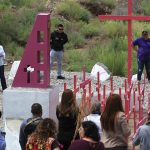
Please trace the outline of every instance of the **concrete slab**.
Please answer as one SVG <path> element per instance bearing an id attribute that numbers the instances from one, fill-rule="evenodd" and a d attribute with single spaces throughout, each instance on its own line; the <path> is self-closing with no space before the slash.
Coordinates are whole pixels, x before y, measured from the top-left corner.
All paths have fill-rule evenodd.
<path id="1" fill-rule="evenodd" d="M 45 89 L 33 88 L 8 88 L 4 91 L 3 96 L 3 102 L 4 114 L 4 118 L 9 119 L 7 118 L 20 119 L 25 119 L 30 117 L 31 115 L 31 105 L 34 103 L 39 103 L 42 105 L 43 109 L 43 117 L 50 117 L 57 121 L 56 116 L 56 106 L 59 102 L 59 87 L 57 86 L 53 86 L 50 88 Z"/>

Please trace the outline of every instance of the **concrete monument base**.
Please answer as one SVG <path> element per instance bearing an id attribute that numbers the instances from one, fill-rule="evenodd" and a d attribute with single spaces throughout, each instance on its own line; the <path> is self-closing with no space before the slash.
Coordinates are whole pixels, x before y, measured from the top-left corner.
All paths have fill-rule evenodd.
<path id="1" fill-rule="evenodd" d="M 8 88 L 4 91 L 3 96 L 3 105 L 4 117 L 7 118 L 20 119 L 24 119 L 28 118 L 32 115 L 31 112 L 31 105 L 34 103 L 39 103 L 42 105 L 43 109 L 43 118 L 48 117 L 50 117 L 57 121 L 56 116 L 56 106 L 59 102 L 59 87 L 57 86 L 49 88 L 46 89 L 32 88 Z"/>

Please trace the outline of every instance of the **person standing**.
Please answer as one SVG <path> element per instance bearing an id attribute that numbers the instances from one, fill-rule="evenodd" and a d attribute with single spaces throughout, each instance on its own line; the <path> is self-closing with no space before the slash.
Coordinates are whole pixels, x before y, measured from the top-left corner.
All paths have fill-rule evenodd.
<path id="1" fill-rule="evenodd" d="M 136 39 L 136 40 L 132 42 L 132 46 L 133 48 L 137 53 L 138 69 L 137 80 L 140 81 L 141 81 L 141 78 L 144 67 L 145 66 L 146 71 L 148 80 L 150 84 L 150 38 L 148 36 L 148 31 L 142 31 L 142 35 L 141 37 Z"/>
<path id="2" fill-rule="evenodd" d="M 6 81 L 4 73 L 4 65 L 5 53 L 2 45 L 0 45 L 0 78 L 1 82 L 2 90 L 5 90 L 7 88 Z"/>
<path id="3" fill-rule="evenodd" d="M 128 148 L 127 138 L 128 138 L 131 133 L 131 131 L 128 124 L 126 116 L 123 109 L 121 97 L 117 94 L 113 94 L 109 96 L 106 102 L 106 106 L 103 113 L 102 113 L 101 117 L 102 133 L 103 131 L 102 140 L 103 144 L 104 142 L 105 150 L 127 150 Z"/>
<path id="4" fill-rule="evenodd" d="M 42 120 L 42 106 L 38 103 L 34 103 L 31 107 L 32 118 L 29 118 L 23 121 L 20 127 L 19 140 L 20 145 L 22 150 L 26 150 L 26 145 L 28 136 L 29 135 L 25 134 L 25 128 L 27 131 L 27 125 L 31 124 L 33 122 L 34 124 L 31 128 L 31 126 L 29 127 L 31 131 L 30 132 L 31 135 L 32 131 L 33 133 L 36 127 Z M 29 134 L 29 131 L 28 132 Z"/>
<path id="5" fill-rule="evenodd" d="M 55 140 L 57 131 L 56 124 L 54 120 L 50 118 L 46 118 L 42 120 L 39 124 L 34 132 L 29 136 L 26 146 L 26 150 L 60 150 L 60 146 L 57 140 Z"/>
<path id="6" fill-rule="evenodd" d="M 149 111 L 147 120 L 145 124 L 139 127 L 133 138 L 133 142 L 132 140 L 134 146 L 140 145 L 140 150 L 149 150 L 150 148 L 150 144 L 149 140 L 150 136 L 150 113 Z"/>
<path id="7" fill-rule="evenodd" d="M 60 23 L 57 27 L 57 30 L 51 33 L 51 38 L 50 45 L 51 43 L 50 59 L 50 69 L 52 69 L 54 60 L 55 60 L 56 57 L 57 61 L 57 68 L 58 66 L 57 71 L 58 69 L 57 74 L 57 79 L 65 79 L 65 77 L 63 77 L 61 73 L 62 73 L 62 61 L 64 53 L 64 43 L 65 45 L 68 41 L 68 38 L 66 33 L 64 33 L 64 26 L 61 24 Z"/>
<path id="8" fill-rule="evenodd" d="M 79 109 L 77 105 L 75 97 L 72 90 L 68 89 L 66 89 L 62 94 L 61 101 L 59 105 L 58 103 L 56 110 L 56 114 L 58 121 L 58 131 L 57 138 L 60 143 L 63 147 L 62 150 L 68 150 L 69 147 L 74 136 L 77 123 L 78 113 L 79 115 Z"/>
<path id="9" fill-rule="evenodd" d="M 91 113 L 87 116 L 84 117 L 84 121 L 90 121 L 94 122 L 97 126 L 99 130 L 100 138 L 102 136 L 102 132 L 100 119 L 101 115 L 100 108 L 101 106 L 99 102 L 94 102 L 92 105 L 91 109 Z"/>

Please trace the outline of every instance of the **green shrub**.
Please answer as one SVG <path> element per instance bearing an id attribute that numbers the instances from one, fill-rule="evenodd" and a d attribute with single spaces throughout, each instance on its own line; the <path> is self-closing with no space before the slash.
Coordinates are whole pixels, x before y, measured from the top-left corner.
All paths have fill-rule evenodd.
<path id="1" fill-rule="evenodd" d="M 72 45 L 72 47 L 76 48 L 80 48 L 84 46 L 85 42 L 85 40 L 83 36 L 78 32 L 73 32 L 69 34 L 68 33 L 69 41 L 71 41 L 71 43 L 67 43 Z"/>
<path id="2" fill-rule="evenodd" d="M 94 26 L 93 24 L 86 24 L 81 28 L 81 32 L 85 37 L 86 38 L 92 38 L 94 36 L 98 36 L 99 34 L 100 29 L 99 28 Z"/>
<path id="3" fill-rule="evenodd" d="M 81 20 L 87 22 L 89 22 L 91 15 L 88 11 L 79 5 L 76 1 L 71 0 L 67 0 L 63 2 L 62 2 L 58 5 L 57 10 L 58 14 L 59 14 L 65 17 L 66 19 L 71 20 Z"/>
<path id="4" fill-rule="evenodd" d="M 105 22 L 101 22 L 100 25 L 100 33 L 103 35 L 113 38 L 117 36 L 117 37 L 126 36 L 127 34 L 127 24 L 125 22 L 119 21 L 103 21 Z"/>
<path id="5" fill-rule="evenodd" d="M 150 15 L 150 1 L 148 0 L 144 0 L 141 2 L 141 6 L 143 10 L 145 16 L 146 15 Z"/>
<path id="6" fill-rule="evenodd" d="M 86 8 L 93 14 L 97 16 L 101 14 L 111 14 L 112 10 L 115 8 L 116 0 L 78 0 L 80 4 L 81 4 Z"/>
<path id="7" fill-rule="evenodd" d="M 24 48 L 18 46 L 16 43 L 12 42 L 10 44 L 6 44 L 8 45 L 4 47 L 7 47 L 5 49 L 7 54 L 7 58 L 8 57 L 15 59 L 20 59 L 23 53 Z"/>

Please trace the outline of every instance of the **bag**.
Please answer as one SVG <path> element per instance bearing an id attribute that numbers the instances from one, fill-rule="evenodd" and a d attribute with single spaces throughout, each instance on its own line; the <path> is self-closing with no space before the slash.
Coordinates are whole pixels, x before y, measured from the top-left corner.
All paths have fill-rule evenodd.
<path id="1" fill-rule="evenodd" d="M 27 138 L 30 134 L 34 132 L 37 126 L 42 120 L 42 118 L 40 117 L 36 118 L 34 118 L 29 120 L 29 121 L 26 125 L 24 129 L 24 133 Z"/>

